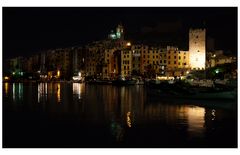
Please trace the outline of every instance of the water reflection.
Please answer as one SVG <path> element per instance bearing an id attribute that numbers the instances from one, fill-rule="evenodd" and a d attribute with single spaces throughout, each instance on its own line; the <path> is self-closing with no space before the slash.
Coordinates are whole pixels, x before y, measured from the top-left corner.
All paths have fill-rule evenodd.
<path id="1" fill-rule="evenodd" d="M 24 108 L 35 111 L 42 106 L 39 104 L 32 104 L 35 103 L 46 103 L 43 111 L 39 110 L 39 116 L 45 116 L 44 119 L 52 121 L 67 122 L 67 127 L 71 132 L 73 127 L 76 128 L 76 135 L 80 135 L 83 125 L 85 129 L 93 127 L 100 128 L 102 132 L 107 130 L 107 135 L 116 142 L 124 142 L 128 140 L 135 142 L 135 138 L 139 141 L 150 140 L 156 138 L 156 144 L 160 139 L 171 141 L 171 137 L 177 136 L 181 138 L 183 137 L 189 140 L 202 139 L 208 134 L 219 133 L 219 127 L 218 123 L 224 120 L 230 114 L 226 111 L 217 108 L 213 109 L 209 108 L 194 106 L 187 104 L 175 104 L 171 102 L 164 102 L 160 99 L 156 100 L 151 99 L 146 95 L 146 91 L 143 86 L 120 87 L 97 85 L 87 85 L 80 83 L 42 83 L 29 85 L 17 83 L 9 84 L 5 83 L 4 85 L 5 95 L 9 94 L 11 100 L 17 103 L 23 99 L 23 96 L 33 98 L 30 100 L 25 99 L 23 103 L 27 106 L 22 106 L 25 113 Z M 31 96 L 29 96 L 29 91 L 31 91 Z M 37 117 L 37 119 L 41 119 L 43 117 Z M 103 125 L 106 129 L 101 128 Z M 24 89 L 30 87 L 32 89 Z M 60 102 L 63 104 L 55 104 Z M 83 137 L 79 136 L 79 140 Z"/>
<path id="2" fill-rule="evenodd" d="M 38 103 L 42 102 L 46 102 L 47 100 L 48 88 L 48 84 L 46 83 L 39 83 L 38 86 Z"/>
<path id="3" fill-rule="evenodd" d="M 9 90 L 9 83 L 5 82 L 4 84 L 4 88 L 5 90 L 4 91 L 6 95 L 7 96 L 8 96 Z"/>
<path id="4" fill-rule="evenodd" d="M 131 112 L 128 112 L 127 115 L 127 123 L 128 127 L 132 127 L 131 120 L 130 118 Z"/>
<path id="5" fill-rule="evenodd" d="M 79 100 L 81 97 L 81 91 L 83 90 L 81 90 L 83 86 L 83 84 L 79 83 L 73 83 L 73 94 L 77 95 Z"/>
<path id="6" fill-rule="evenodd" d="M 59 82 L 57 85 L 57 102 L 60 103 L 61 101 L 61 86 Z"/>
<path id="7" fill-rule="evenodd" d="M 195 106 L 193 107 L 189 107 L 187 112 L 188 120 L 188 130 L 190 134 L 190 136 L 200 137 L 204 135 L 203 132 L 204 134 L 205 128 L 204 126 L 205 122 L 205 109 L 201 107 L 197 107 Z"/>
<path id="8" fill-rule="evenodd" d="M 23 83 L 13 83 L 12 90 L 13 100 L 14 102 L 19 100 L 20 101 L 24 100 L 23 99 Z"/>

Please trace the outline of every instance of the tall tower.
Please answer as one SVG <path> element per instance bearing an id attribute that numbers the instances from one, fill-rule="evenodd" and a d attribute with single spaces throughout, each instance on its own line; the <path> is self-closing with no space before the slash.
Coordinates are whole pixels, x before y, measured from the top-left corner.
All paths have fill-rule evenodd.
<path id="1" fill-rule="evenodd" d="M 206 29 L 190 29 L 189 34 L 189 62 L 191 69 L 205 69 L 206 55 Z"/>
<path id="2" fill-rule="evenodd" d="M 122 25 L 123 24 L 119 24 L 116 29 L 116 37 L 119 39 L 124 39 L 124 29 Z"/>

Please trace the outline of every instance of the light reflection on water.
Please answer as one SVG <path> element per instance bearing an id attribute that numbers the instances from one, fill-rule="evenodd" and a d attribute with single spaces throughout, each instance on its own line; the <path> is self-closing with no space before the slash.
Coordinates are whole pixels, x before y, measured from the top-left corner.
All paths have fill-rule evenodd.
<path id="1" fill-rule="evenodd" d="M 11 102 L 17 103 L 25 100 L 24 104 L 29 105 L 36 103 L 48 103 L 46 106 L 47 111 L 45 111 L 51 119 L 65 119 L 65 116 L 71 116 L 73 120 L 82 121 L 86 121 L 93 124 L 98 123 L 108 123 L 111 130 L 111 134 L 115 137 L 116 141 L 124 141 L 127 130 L 134 130 L 143 127 L 153 128 L 151 126 L 157 125 L 161 128 L 163 126 L 167 126 L 177 132 L 186 132 L 189 139 L 200 138 L 204 138 L 207 130 L 216 131 L 216 120 L 221 122 L 229 114 L 222 110 L 182 104 L 162 103 L 161 99 L 152 101 L 146 94 L 144 86 L 119 87 L 111 86 L 104 86 L 86 85 L 82 83 L 43 83 L 28 85 L 20 83 L 14 83 L 12 84 L 4 83 L 4 97 L 9 98 Z M 26 98 L 32 98 L 32 99 L 30 104 Z M 31 97 L 28 93 L 33 90 Z M 150 134 L 146 132 L 145 134 Z"/>
<path id="2" fill-rule="evenodd" d="M 57 85 L 57 102 L 60 103 L 61 101 L 61 86 L 59 82 Z"/>
<path id="3" fill-rule="evenodd" d="M 23 99 L 23 83 L 13 83 L 12 86 L 12 98 L 14 102 L 17 101 L 15 102 L 19 101 L 22 101 Z M 5 91 L 5 94 L 7 94 L 9 93 Z"/>

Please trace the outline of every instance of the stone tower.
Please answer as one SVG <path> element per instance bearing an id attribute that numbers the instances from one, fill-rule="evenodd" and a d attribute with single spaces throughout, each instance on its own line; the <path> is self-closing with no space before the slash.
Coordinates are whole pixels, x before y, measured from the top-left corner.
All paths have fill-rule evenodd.
<path id="1" fill-rule="evenodd" d="M 206 29 L 190 29 L 189 34 L 189 62 L 191 69 L 195 69 L 199 70 L 205 69 L 206 55 Z"/>

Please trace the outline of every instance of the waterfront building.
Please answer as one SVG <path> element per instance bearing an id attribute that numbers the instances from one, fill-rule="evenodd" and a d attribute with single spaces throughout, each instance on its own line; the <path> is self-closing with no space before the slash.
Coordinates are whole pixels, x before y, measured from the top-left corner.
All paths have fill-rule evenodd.
<path id="1" fill-rule="evenodd" d="M 189 61 L 191 69 L 196 70 L 203 70 L 205 69 L 206 61 L 206 29 L 190 29 L 189 34 Z"/>

